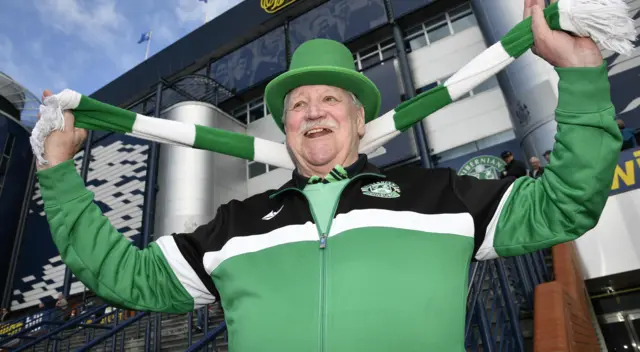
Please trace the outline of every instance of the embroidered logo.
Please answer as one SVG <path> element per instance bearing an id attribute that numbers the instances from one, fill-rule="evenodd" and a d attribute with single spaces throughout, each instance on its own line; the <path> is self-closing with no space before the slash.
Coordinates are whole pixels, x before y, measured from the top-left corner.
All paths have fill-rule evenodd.
<path id="1" fill-rule="evenodd" d="M 399 186 L 395 183 L 390 181 L 381 181 L 366 186 L 361 188 L 364 195 L 382 198 L 396 198 L 400 197 L 400 190 Z"/>
<path id="2" fill-rule="evenodd" d="M 500 174 L 506 165 L 506 163 L 500 158 L 493 156 L 484 155 L 482 156 L 475 157 L 466 162 L 458 171 L 458 175 L 462 176 L 466 175 L 475 177 L 479 179 L 491 179 L 495 180 L 500 179 Z"/>
<path id="3" fill-rule="evenodd" d="M 272 211 L 263 217 L 262 220 L 269 220 L 273 218 L 283 209 L 284 205 L 282 205 L 280 209 L 274 212 L 275 211 Z"/>

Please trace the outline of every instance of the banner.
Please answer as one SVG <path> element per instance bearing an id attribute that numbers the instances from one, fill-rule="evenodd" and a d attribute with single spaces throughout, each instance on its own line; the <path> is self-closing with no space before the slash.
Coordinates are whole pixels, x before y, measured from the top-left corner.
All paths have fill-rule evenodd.
<path id="1" fill-rule="evenodd" d="M 614 176 L 610 195 L 614 195 L 634 190 L 640 188 L 639 178 L 640 168 L 640 147 L 629 149 L 621 152 Z"/>

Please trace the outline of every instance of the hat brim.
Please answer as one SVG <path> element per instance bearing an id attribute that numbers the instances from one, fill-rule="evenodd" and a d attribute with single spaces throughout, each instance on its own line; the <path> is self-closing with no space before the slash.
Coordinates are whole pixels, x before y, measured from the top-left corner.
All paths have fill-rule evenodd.
<path id="1" fill-rule="evenodd" d="M 378 117 L 381 103 L 381 95 L 375 84 L 367 77 L 363 74 L 353 70 L 330 66 L 316 66 L 312 67 L 302 68 L 288 71 L 273 79 L 267 86 L 265 90 L 265 100 L 275 122 L 284 133 L 284 128 L 282 120 L 282 116 L 284 112 L 284 101 L 285 97 L 291 90 L 304 85 L 326 85 L 338 87 L 346 90 L 354 94 L 363 105 L 365 114 L 365 124 Z"/>

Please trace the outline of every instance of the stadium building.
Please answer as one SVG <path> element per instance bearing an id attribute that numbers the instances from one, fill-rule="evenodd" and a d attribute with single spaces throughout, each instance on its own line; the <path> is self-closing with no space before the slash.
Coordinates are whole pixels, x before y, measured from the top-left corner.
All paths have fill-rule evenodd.
<path id="1" fill-rule="evenodd" d="M 246 0 L 151 57 L 91 95 L 95 99 L 147 115 L 202 124 L 283 143 L 284 137 L 270 116 L 262 95 L 268 81 L 286 70 L 293 51 L 305 40 L 322 37 L 342 41 L 352 50 L 355 67 L 375 83 L 382 94 L 381 114 L 390 110 L 403 101 L 440 84 L 497 40 L 522 19 L 520 1 L 492 0 Z M 75 156 L 78 170 L 86 174 L 87 187 L 95 193 L 97 203 L 119 232 L 140 246 L 146 244 L 146 233 L 155 238 L 177 232 L 187 232 L 212 219 L 219 205 L 278 187 L 290 177 L 292 171 L 219 154 L 157 144 L 120 134 L 97 132 L 91 134 L 91 148 Z M 469 92 L 467 96 L 432 115 L 369 155 L 371 161 L 383 170 L 411 163 L 431 167 L 446 167 L 481 178 L 498 178 L 498 170 L 505 164 L 498 156 L 507 149 L 523 162 L 536 155 L 544 164 L 543 153 L 553 148 L 555 129 L 553 100 L 557 98 L 557 76 L 552 68 L 528 52 L 505 70 Z M 28 135 L 34 119 L 25 119 L 26 103 L 39 101 L 10 78 L 0 76 L 0 189 L 0 282 L 5 286 L 3 304 L 18 312 L 52 300 L 64 289 L 65 268 L 51 239 L 37 183 L 31 184 L 33 170 Z M 620 166 L 603 219 L 596 229 L 575 244 L 590 293 L 599 299 L 593 301 L 596 315 L 608 334 L 623 332 L 630 335 L 640 332 L 640 295 L 632 292 L 640 289 L 640 242 L 636 233 L 640 200 L 635 170 L 640 167 L 640 148 L 621 152 Z M 640 131 L 640 89 L 637 84 L 640 67 L 639 50 L 630 58 L 604 51 L 608 63 L 614 103 L 627 128 Z M 145 196 L 154 193 L 148 184 L 157 182 L 155 215 L 144 208 Z M 640 0 L 630 3 L 636 23 L 640 22 Z M 73 278 L 69 294 L 81 294 L 85 288 Z M 621 303 L 615 303 L 617 291 L 630 290 Z M 627 324 L 616 320 L 621 311 Z M 157 179 L 147 171 L 157 168 Z M 84 161 L 85 152 L 90 152 L 89 162 Z M 144 223 L 154 215 L 155 223 Z"/>

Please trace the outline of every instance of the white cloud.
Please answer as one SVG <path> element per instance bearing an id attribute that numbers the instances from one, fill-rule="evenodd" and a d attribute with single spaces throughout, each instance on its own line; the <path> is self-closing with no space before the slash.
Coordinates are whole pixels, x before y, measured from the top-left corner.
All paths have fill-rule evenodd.
<path id="1" fill-rule="evenodd" d="M 128 43 L 132 41 L 131 28 L 125 16 L 117 10 L 115 0 L 99 0 L 87 2 L 82 2 L 78 0 L 43 0 L 38 2 L 37 8 L 44 25 L 53 27 L 63 33 L 68 37 L 79 39 L 91 48 L 92 52 L 98 55 L 106 55 L 121 69 L 129 69 L 132 63 L 130 58 L 123 54 L 122 42 Z M 57 40 L 64 40 L 64 38 L 57 38 Z"/>
<path id="2" fill-rule="evenodd" d="M 178 19 L 181 24 L 186 24 L 192 22 L 198 22 L 202 24 L 204 23 L 205 15 L 205 10 L 206 8 L 207 19 L 210 20 L 225 12 L 242 1 L 243 0 L 211 0 L 206 3 L 194 0 L 180 0 L 175 12 Z"/>

